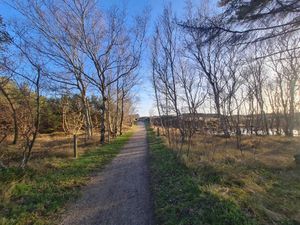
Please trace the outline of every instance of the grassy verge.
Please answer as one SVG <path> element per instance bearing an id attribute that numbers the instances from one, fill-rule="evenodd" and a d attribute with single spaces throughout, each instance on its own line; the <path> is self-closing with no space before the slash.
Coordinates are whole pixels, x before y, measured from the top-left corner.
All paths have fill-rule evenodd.
<path id="1" fill-rule="evenodd" d="M 44 159 L 39 162 L 41 166 L 38 168 L 29 168 L 24 171 L 12 168 L 0 172 L 0 224 L 53 224 L 53 222 L 62 209 L 66 202 L 79 196 L 80 192 L 80 187 L 88 182 L 90 174 L 95 170 L 99 169 L 112 160 L 118 153 L 122 147 L 129 139 L 133 132 L 129 132 L 115 139 L 109 144 L 88 151 L 82 155 L 77 160 L 71 159 L 54 158 L 56 157 Z"/>
<path id="2" fill-rule="evenodd" d="M 201 224 L 224 225 L 245 225 L 256 224 L 256 222 L 248 215 L 233 201 L 226 199 L 207 191 L 204 187 L 204 184 L 198 181 L 197 177 L 192 170 L 180 163 L 173 152 L 167 149 L 160 138 L 157 138 L 152 130 L 148 128 L 148 137 L 151 159 L 151 182 L 153 194 L 156 219 L 158 224 L 171 225 L 192 225 Z"/>
<path id="3" fill-rule="evenodd" d="M 197 181 L 206 191 L 229 200 L 233 201 L 241 207 L 243 211 L 247 212 L 251 217 L 256 219 L 257 224 L 270 225 L 294 225 L 299 224 L 300 214 L 300 171 L 293 166 L 285 168 L 275 168 L 269 167 L 257 161 L 246 161 L 236 162 L 231 160 L 226 162 L 218 161 L 210 163 L 204 163 L 196 168 L 196 177 Z"/>

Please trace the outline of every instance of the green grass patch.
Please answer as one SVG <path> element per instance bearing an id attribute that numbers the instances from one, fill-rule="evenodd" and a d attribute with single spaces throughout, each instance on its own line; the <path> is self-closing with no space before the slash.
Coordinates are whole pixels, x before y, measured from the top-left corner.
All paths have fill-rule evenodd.
<path id="1" fill-rule="evenodd" d="M 156 137 L 154 132 L 149 128 L 147 133 L 151 158 L 150 164 L 151 170 L 151 185 L 153 194 L 155 213 L 157 224 L 172 225 L 199 225 L 203 224 L 220 225 L 251 225 L 256 223 L 249 215 L 240 208 L 240 206 L 230 199 L 223 198 L 207 190 L 207 185 L 211 185 L 215 182 L 219 183 L 222 182 L 222 173 L 214 170 L 207 171 L 206 176 L 199 180 L 194 170 L 188 168 L 180 162 L 174 153 L 165 146 L 160 138 Z"/>
<path id="2" fill-rule="evenodd" d="M 119 152 L 122 147 L 129 139 L 133 132 L 128 132 L 122 136 L 118 137 L 109 144 L 96 148 L 86 152 L 77 159 L 48 158 L 40 161 L 41 165 L 40 168 L 29 168 L 25 170 L 14 168 L 0 171 L 0 224 L 16 224 L 20 225 L 27 224 L 53 224 L 57 219 L 57 214 L 61 213 L 64 205 L 70 200 L 73 200 L 80 195 L 80 187 L 89 181 L 89 176 L 93 172 L 101 168 L 112 160 Z"/>

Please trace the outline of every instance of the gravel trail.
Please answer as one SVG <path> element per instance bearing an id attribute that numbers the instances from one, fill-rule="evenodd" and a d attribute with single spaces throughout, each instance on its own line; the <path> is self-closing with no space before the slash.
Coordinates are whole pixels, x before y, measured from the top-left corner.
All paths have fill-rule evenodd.
<path id="1" fill-rule="evenodd" d="M 144 125 L 140 122 L 135 133 L 116 158 L 101 172 L 94 176 L 89 184 L 84 188 L 82 197 L 76 202 L 68 208 L 66 213 L 63 217 L 62 225 L 83 225 L 87 224 L 112 225 L 154 225 L 153 218 L 152 205 L 149 184 L 148 152 L 147 148 L 146 131 Z"/>

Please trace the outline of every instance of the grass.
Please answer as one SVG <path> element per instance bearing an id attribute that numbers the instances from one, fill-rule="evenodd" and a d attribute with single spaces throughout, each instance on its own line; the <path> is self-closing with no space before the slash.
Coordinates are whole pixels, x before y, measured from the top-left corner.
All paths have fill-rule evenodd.
<path id="1" fill-rule="evenodd" d="M 232 201 L 213 194 L 205 190 L 201 184 L 200 186 L 193 174 L 193 171 L 186 167 L 186 166 L 179 162 L 174 152 L 167 148 L 161 139 L 155 136 L 154 132 L 148 128 L 148 137 L 151 159 L 151 184 L 153 193 L 154 201 L 155 214 L 158 224 L 171 225 L 194 225 L 202 224 L 225 225 L 231 225 L 235 224 L 242 225 L 246 225 L 255 224 L 253 220 L 248 217 L 240 208 L 239 206 Z"/>
<path id="2" fill-rule="evenodd" d="M 68 201 L 73 200 L 80 195 L 80 187 L 88 182 L 91 173 L 100 169 L 112 160 L 118 153 L 122 147 L 129 139 L 133 132 L 131 131 L 117 138 L 110 143 L 100 147 L 95 147 L 85 152 L 77 159 L 68 159 L 56 157 L 49 157 L 33 161 L 32 166 L 24 171 L 16 168 L 11 168 L 6 170 L 0 171 L 0 224 L 16 224 L 20 225 L 31 224 L 54 224 L 59 214 L 63 212 L 63 207 Z"/>
<path id="3" fill-rule="evenodd" d="M 159 178 L 153 177 L 154 189 L 157 213 L 160 224 L 177 224 L 176 220 L 183 224 L 274 224 L 278 225 L 283 224 L 300 224 L 300 169 L 295 166 L 293 155 L 299 153 L 299 138 L 273 137 L 260 137 L 261 143 L 254 155 L 251 149 L 243 151 L 243 155 L 235 148 L 234 139 L 225 140 L 217 137 L 213 138 L 213 146 L 206 144 L 205 137 L 196 137 L 189 155 L 182 154 L 180 160 L 174 156 L 175 152 L 167 149 L 165 139 L 157 139 L 150 131 L 149 136 L 152 155 L 152 169 Z M 181 218 L 180 213 L 164 214 L 164 206 L 173 207 L 169 200 L 175 196 L 181 196 L 174 206 L 178 212 L 189 211 L 196 215 L 200 212 L 199 216 L 184 216 L 186 220 Z M 244 146 L 251 140 L 245 137 L 243 141 Z M 192 205 L 193 200 L 200 203 L 197 205 Z M 185 185 L 193 183 L 189 188 Z M 180 171 L 173 174 L 172 171 Z M 168 174 L 163 176 L 158 174 Z M 185 190 L 183 194 L 180 190 Z M 194 197 L 184 197 L 190 195 Z"/>
<path id="4" fill-rule="evenodd" d="M 36 158 L 38 162 L 42 159 L 51 157 L 64 158 L 69 158 L 73 156 L 73 135 L 67 134 L 63 132 L 56 132 L 49 134 L 39 134 L 35 143 L 31 156 L 31 166 Z M 22 150 L 23 140 L 19 140 L 18 144 L 14 145 L 10 143 L 12 143 L 12 137 L 7 137 L 8 140 L 1 144 L 0 149 L 0 157 L 4 164 L 9 166 L 9 167 L 18 165 L 22 159 L 21 148 Z M 100 138 L 100 133 L 95 132 L 89 141 L 85 139 L 84 133 L 77 134 L 78 148 L 78 153 L 81 154 L 86 151 L 87 151 L 93 147 L 98 147 Z"/>

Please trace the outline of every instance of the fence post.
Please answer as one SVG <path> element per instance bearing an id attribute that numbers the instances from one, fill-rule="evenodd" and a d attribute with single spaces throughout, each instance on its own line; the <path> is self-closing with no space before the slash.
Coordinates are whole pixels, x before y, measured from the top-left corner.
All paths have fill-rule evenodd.
<path id="1" fill-rule="evenodd" d="M 160 136 L 160 131 L 158 126 L 157 129 L 157 136 Z"/>
<path id="2" fill-rule="evenodd" d="M 74 158 L 77 158 L 77 137 L 75 133 L 73 136 L 73 146 L 74 154 Z"/>

